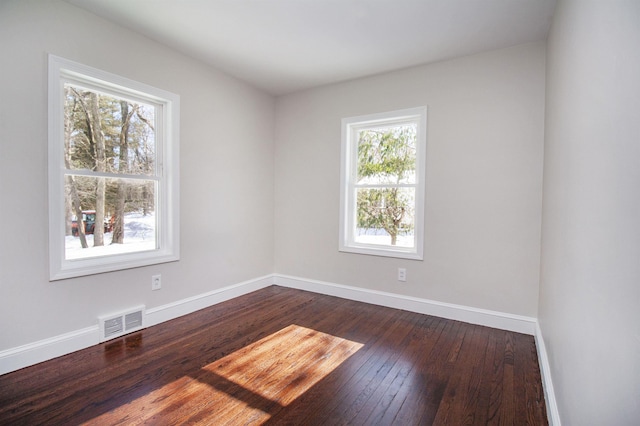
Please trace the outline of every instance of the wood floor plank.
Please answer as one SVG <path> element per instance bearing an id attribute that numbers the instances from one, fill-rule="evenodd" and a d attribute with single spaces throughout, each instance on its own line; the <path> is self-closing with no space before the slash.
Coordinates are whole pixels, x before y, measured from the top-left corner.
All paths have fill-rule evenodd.
<path id="1" fill-rule="evenodd" d="M 363 408 L 353 420 L 354 424 L 380 424 L 396 397 L 407 380 L 411 380 L 411 376 L 419 350 L 421 350 L 424 343 L 415 330 L 423 327 L 430 317 L 425 316 L 423 317 L 417 317 L 418 321 L 416 321 L 402 345 L 404 349 L 401 356 L 396 357 L 394 365 L 369 399 Z M 388 417 L 396 417 L 391 412 Z"/>
<path id="2" fill-rule="evenodd" d="M 362 358 L 359 359 L 361 367 L 355 373 L 339 390 L 340 398 L 335 398 L 325 405 L 326 418 L 329 424 L 339 424 L 350 419 L 355 416 L 365 402 L 372 391 L 376 388 L 378 383 L 390 368 L 394 361 L 397 353 L 394 349 L 400 346 L 405 337 L 407 332 L 404 327 L 410 316 L 407 312 L 400 312 L 389 325 L 387 331 L 376 338 L 370 345 L 373 350 L 362 354 Z M 309 417 L 309 413 L 306 421 L 312 421 Z"/>
<path id="3" fill-rule="evenodd" d="M 415 364 L 411 382 L 403 388 L 406 396 L 401 406 L 393 419 L 386 419 L 390 422 L 380 424 L 396 424 L 401 425 L 430 424 L 428 423 L 422 423 L 423 417 L 432 418 L 435 414 L 439 404 L 440 396 L 436 396 L 436 392 L 433 392 L 432 382 L 426 380 L 427 368 L 437 356 L 431 353 L 436 349 L 445 344 L 441 338 L 446 335 L 445 328 L 452 325 L 454 323 L 435 317 L 431 317 L 431 320 L 423 331 L 422 338 L 425 342 L 422 351 Z"/>
<path id="4" fill-rule="evenodd" d="M 515 340 L 514 333 L 508 332 L 506 334 L 506 339 L 504 357 L 503 393 L 502 407 L 501 412 L 501 424 L 514 424 L 516 415 L 517 402 L 516 399 L 516 389 L 519 384 L 515 382 L 515 360 Z"/>
<path id="5" fill-rule="evenodd" d="M 280 425 L 379 425 L 484 424 L 547 425 L 546 413 L 535 344 L 533 337 L 494 329 L 302 291 L 272 286 L 97 346 L 14 372 L 0 376 L 0 424 L 17 425 L 85 424 L 89 425 L 186 424 L 221 425 L 259 424 Z"/>
<path id="6" fill-rule="evenodd" d="M 475 346 L 471 360 L 471 367 L 465 391 L 461 392 L 463 396 L 461 400 L 462 405 L 460 411 L 461 424 L 467 425 L 480 424 L 484 422 L 483 418 L 484 414 L 483 410 L 478 410 L 484 369 L 484 360 L 487 355 L 489 340 L 489 335 L 491 332 L 490 328 L 475 326 L 477 332 Z"/>
<path id="7" fill-rule="evenodd" d="M 470 363 L 474 354 L 475 335 L 477 331 L 477 328 L 468 324 L 465 324 L 460 327 L 465 331 L 459 335 L 450 354 L 447 364 L 449 368 L 448 374 L 449 378 L 435 418 L 433 423 L 440 424 L 462 424 L 459 411 L 462 406 L 460 399 L 467 395 L 461 392 L 466 388 L 471 370 Z"/>
<path id="8" fill-rule="evenodd" d="M 496 352 L 497 340 L 500 333 L 499 330 L 491 329 L 486 329 L 486 350 L 481 361 L 480 379 L 477 399 L 474 406 L 468 409 L 473 413 L 475 424 L 489 424 L 489 413 L 491 402 L 492 390 L 495 385 L 496 379 L 494 374 L 496 362 L 495 356 Z"/>
<path id="9" fill-rule="evenodd" d="M 426 389 L 424 393 L 427 399 L 427 403 L 418 424 L 434 424 L 437 415 L 441 408 L 440 406 L 442 402 L 448 383 L 451 378 L 451 371 L 454 365 L 453 363 L 457 357 L 458 349 L 467 331 L 467 324 L 452 321 L 447 323 L 447 328 L 444 329 L 436 347 L 432 353 L 427 363 L 425 370 Z"/>
<path id="10" fill-rule="evenodd" d="M 403 407 L 408 398 L 411 399 L 415 388 L 414 383 L 418 380 L 421 373 L 421 359 L 430 352 L 435 343 L 435 339 L 428 339 L 424 330 L 428 330 L 431 324 L 438 319 L 426 315 L 414 328 L 408 350 L 409 354 L 405 356 L 402 368 L 395 377 L 386 393 L 380 397 L 383 402 L 380 406 L 373 410 L 367 421 L 379 424 L 392 424 L 397 418 Z"/>
<path id="11" fill-rule="evenodd" d="M 468 325 L 466 334 L 461 347 L 459 356 L 456 358 L 449 381 L 435 419 L 435 424 L 473 424 L 475 412 L 469 412 L 468 407 L 476 402 L 478 398 L 478 384 L 479 378 L 473 376 L 477 374 L 479 365 L 483 358 L 486 351 L 487 339 L 483 334 L 484 328 Z"/>
<path id="12" fill-rule="evenodd" d="M 504 374 L 504 357 L 505 333 L 499 333 L 494 335 L 495 339 L 494 354 L 491 370 L 485 373 L 490 385 L 488 393 L 489 399 L 487 409 L 487 425 L 495 425 L 500 424 L 500 411 L 502 407 L 502 402 L 504 391 L 503 380 Z"/>
<path id="13" fill-rule="evenodd" d="M 386 361 L 383 368 L 378 370 L 374 378 L 367 386 L 366 391 L 361 394 L 360 404 L 358 406 L 352 405 L 349 414 L 341 417 L 350 424 L 371 424 L 371 417 L 375 411 L 381 409 L 381 405 L 388 394 L 390 388 L 396 378 L 402 370 L 404 363 L 402 354 L 406 354 L 411 344 L 412 335 L 411 330 L 416 326 L 416 322 L 408 321 L 404 325 L 407 332 L 403 337 L 402 341 L 397 345 L 390 346 L 390 350 Z M 405 348 L 402 352 L 398 351 L 397 347 Z"/>

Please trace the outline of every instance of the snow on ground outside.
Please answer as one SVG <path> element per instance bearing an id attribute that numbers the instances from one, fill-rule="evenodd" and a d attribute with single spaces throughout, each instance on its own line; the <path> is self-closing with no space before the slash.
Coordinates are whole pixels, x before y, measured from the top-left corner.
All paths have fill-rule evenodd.
<path id="1" fill-rule="evenodd" d="M 391 244 L 391 239 L 389 234 L 383 229 L 368 229 L 358 228 L 355 238 L 355 242 L 359 243 L 379 245 L 387 245 Z M 396 247 L 414 247 L 414 237 L 411 233 L 407 235 L 397 235 Z"/>
<path id="2" fill-rule="evenodd" d="M 123 244 L 111 244 L 112 236 L 112 232 L 104 233 L 104 246 L 93 247 L 93 235 L 86 235 L 87 243 L 89 247 L 85 249 L 81 248 L 80 237 L 68 236 L 65 237 L 65 258 L 68 260 L 135 252 L 152 250 L 156 249 L 156 242 L 155 228 L 156 224 L 154 212 L 145 216 L 140 213 L 130 213 L 125 215 L 125 232 Z"/>
<path id="3" fill-rule="evenodd" d="M 65 236 L 65 258 L 68 260 L 135 252 L 152 250 L 156 249 L 155 238 L 155 214 L 144 216 L 140 213 L 130 213 L 125 216 L 125 234 L 123 244 L 111 244 L 112 232 L 105 233 L 104 240 L 104 246 L 93 247 L 93 235 L 86 235 L 88 248 L 82 249 L 79 237 Z M 390 245 L 390 235 L 382 229 L 378 230 L 370 229 L 366 230 L 359 228 L 355 240 L 359 243 L 382 245 Z M 413 235 L 399 235 L 395 244 L 399 247 L 413 247 L 414 242 Z"/>

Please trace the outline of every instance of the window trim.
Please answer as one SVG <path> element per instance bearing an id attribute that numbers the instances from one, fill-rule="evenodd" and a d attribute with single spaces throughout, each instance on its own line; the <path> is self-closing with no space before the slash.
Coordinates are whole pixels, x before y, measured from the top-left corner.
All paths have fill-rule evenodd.
<path id="1" fill-rule="evenodd" d="M 48 58 L 48 135 L 49 265 L 50 281 L 58 280 L 162 263 L 180 260 L 179 181 L 179 122 L 180 98 L 176 94 L 62 58 L 50 54 Z M 157 143 L 158 155 L 155 176 L 158 180 L 156 210 L 158 249 L 153 250 L 69 260 L 65 260 L 65 226 L 64 175 L 67 170 L 64 164 L 64 86 L 65 82 L 75 82 L 84 86 L 153 104 L 162 111 L 156 125 L 159 143 Z M 104 177 L 118 177 L 118 174 L 109 174 Z"/>
<path id="2" fill-rule="evenodd" d="M 342 120 L 341 161 L 340 213 L 339 234 L 339 251 L 351 253 L 418 260 L 423 260 L 424 233 L 426 147 L 427 119 L 427 106 L 418 107 L 387 112 L 344 118 Z M 414 226 L 415 240 L 415 247 L 410 248 L 387 245 L 368 244 L 355 242 L 356 218 L 355 195 L 357 164 L 357 141 L 354 136 L 357 130 L 373 127 L 385 124 L 394 124 L 409 120 L 417 123 L 416 142 L 416 169 Z"/>

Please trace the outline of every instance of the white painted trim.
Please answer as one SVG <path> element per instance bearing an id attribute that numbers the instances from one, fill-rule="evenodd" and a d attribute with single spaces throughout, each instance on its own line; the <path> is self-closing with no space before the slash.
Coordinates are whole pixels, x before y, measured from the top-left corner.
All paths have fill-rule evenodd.
<path id="1" fill-rule="evenodd" d="M 540 365 L 541 375 L 544 392 L 547 411 L 547 415 L 550 426 L 561 426 L 561 422 L 553 385 L 551 375 L 551 370 L 544 340 L 539 323 L 536 323 L 535 338 L 539 364 Z"/>
<path id="2" fill-rule="evenodd" d="M 427 106 L 421 106 L 407 109 L 345 118 L 341 120 L 341 164 L 339 234 L 339 251 L 343 252 L 418 260 L 423 260 L 424 234 L 425 191 L 427 130 Z M 357 134 L 359 130 L 368 129 L 381 126 L 405 124 L 410 122 L 417 124 L 416 145 L 416 182 L 402 186 L 415 188 L 414 228 L 415 238 L 415 247 L 405 247 L 364 243 L 355 241 L 356 219 L 356 189 L 362 186 L 355 181 L 358 160 L 357 155 Z M 392 184 L 382 184 L 377 186 L 396 186 Z"/>
<path id="3" fill-rule="evenodd" d="M 180 248 L 179 147 L 180 99 L 179 95 L 50 54 L 48 65 L 48 177 L 49 211 L 49 281 L 137 267 L 180 260 Z M 157 236 L 156 249 L 72 259 L 65 259 L 65 210 L 64 206 L 65 176 L 71 172 L 77 176 L 127 177 L 117 173 L 98 173 L 67 169 L 64 163 L 65 150 L 63 141 L 64 91 L 64 83 L 76 84 L 91 90 L 152 105 L 156 108 L 156 171 L 136 177 L 156 183 L 156 230 Z"/>
<path id="4" fill-rule="evenodd" d="M 448 303 L 356 287 L 290 276 L 275 274 L 273 282 L 277 285 L 304 290 L 398 309 L 481 325 L 530 335 L 534 335 L 537 322 L 536 318 L 517 315 Z"/>
<path id="5" fill-rule="evenodd" d="M 99 340 L 99 329 L 97 323 L 96 325 L 49 338 L 6 350 L 0 352 L 0 375 L 42 362 L 61 356 L 98 344 Z"/>
<path id="6" fill-rule="evenodd" d="M 246 281 L 202 294 L 147 310 L 145 319 L 147 328 L 172 319 L 195 312 L 196 311 L 243 295 L 272 285 L 274 284 L 272 275 L 268 275 L 262 277 Z"/>
<path id="7" fill-rule="evenodd" d="M 23 368 L 99 344 L 100 336 L 98 324 L 96 325 L 9 349 L 0 351 L 0 375 Z M 274 284 L 272 274 L 218 289 L 199 295 L 157 307 L 148 309 L 144 321 L 145 327 L 156 325 L 164 322 L 263 288 Z"/>

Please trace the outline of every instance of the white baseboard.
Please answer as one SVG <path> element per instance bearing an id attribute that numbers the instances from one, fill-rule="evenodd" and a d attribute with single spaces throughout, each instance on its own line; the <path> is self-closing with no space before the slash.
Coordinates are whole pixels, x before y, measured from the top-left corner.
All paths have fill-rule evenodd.
<path id="1" fill-rule="evenodd" d="M 274 284 L 272 275 L 268 275 L 262 277 L 250 280 L 195 296 L 164 305 L 154 308 L 147 309 L 145 320 L 145 327 L 149 327 L 196 311 L 231 299 L 272 285 Z"/>
<path id="2" fill-rule="evenodd" d="M 550 426 L 561 426 L 558 408 L 551 379 L 549 362 L 540 327 L 536 318 L 516 315 L 424 299 L 338 284 L 283 275 L 274 274 L 274 284 L 363 302 L 461 321 L 531 335 L 535 338 L 547 411 L 548 419 Z"/>
<path id="3" fill-rule="evenodd" d="M 0 351 L 0 375 L 7 373 L 61 356 L 98 344 L 100 339 L 98 324 L 96 325 L 49 338 L 6 350 Z M 196 311 L 227 300 L 273 285 L 273 275 L 262 277 L 250 280 L 161 306 L 148 309 L 146 313 L 144 326 L 149 327 Z"/>
<path id="4" fill-rule="evenodd" d="M 273 282 L 277 285 L 304 290 L 398 309 L 476 324 L 535 336 L 537 322 L 536 318 L 517 315 L 447 303 L 390 293 L 338 284 L 283 275 L 275 274 Z"/>
<path id="5" fill-rule="evenodd" d="M 77 351 L 99 343 L 99 329 L 97 323 L 96 325 L 38 341 L 6 350 L 0 352 L 0 375 Z"/>
<path id="6" fill-rule="evenodd" d="M 550 426 L 561 426 L 560 417 L 551 376 L 550 366 L 545 344 L 539 324 L 540 323 L 536 323 L 536 328 L 535 339 L 541 373 L 547 411 L 547 415 Z"/>
<path id="7" fill-rule="evenodd" d="M 517 332 L 535 336 L 550 425 L 561 426 L 551 380 L 549 364 L 540 328 L 534 318 L 464 306 L 344 285 L 278 274 L 273 274 L 250 280 L 147 310 L 145 318 L 145 327 L 149 327 L 275 284 L 280 286 L 298 289 L 424 314 Z M 0 352 L 0 374 L 4 374 L 86 348 L 99 343 L 99 329 L 96 325 L 6 350 Z"/>

